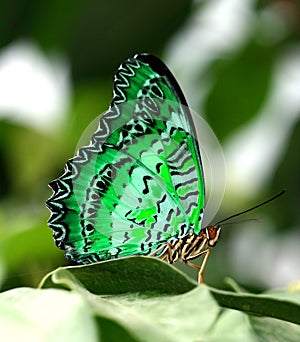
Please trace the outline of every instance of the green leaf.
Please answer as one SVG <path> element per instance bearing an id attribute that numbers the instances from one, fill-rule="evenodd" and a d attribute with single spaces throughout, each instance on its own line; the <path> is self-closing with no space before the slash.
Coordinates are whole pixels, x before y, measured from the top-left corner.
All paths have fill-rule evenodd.
<path id="1" fill-rule="evenodd" d="M 169 296 L 146 298 L 129 295 L 121 297 L 110 298 L 111 312 L 116 319 L 135 331 L 140 330 L 141 341 L 184 341 L 209 340 L 210 330 L 218 316 L 220 310 L 217 304 L 209 292 L 206 286 L 201 286 L 184 294 Z"/>
<path id="2" fill-rule="evenodd" d="M 222 307 L 240 310 L 246 313 L 271 317 L 294 323 L 300 324 L 300 294 L 290 294 L 288 299 L 280 294 L 270 294 L 256 295 L 244 293 L 234 293 L 210 288 L 211 292 L 215 298 Z"/>
<path id="3" fill-rule="evenodd" d="M 281 341 L 290 342 L 299 341 L 300 331 L 300 327 L 297 325 L 291 323 L 265 317 L 261 317 L 249 316 L 249 322 L 253 330 L 257 336 L 259 336 L 260 340 L 266 342 Z M 299 310 L 298 313 L 299 316 Z"/>
<path id="4" fill-rule="evenodd" d="M 59 268 L 48 275 L 45 278 L 40 286 L 47 287 L 63 287 L 69 289 L 74 289 L 78 288 L 78 284 L 82 284 L 90 293 L 105 295 L 109 294 L 140 293 L 153 295 L 180 294 L 191 290 L 197 286 L 196 282 L 190 279 L 183 273 L 157 258 L 141 257 L 130 257 L 117 260 L 111 260 L 85 266 L 72 266 Z"/>
<path id="5" fill-rule="evenodd" d="M 35 331 L 40 322 L 34 317 L 40 313 L 35 301 L 40 298 L 39 306 L 48 311 L 49 320 L 42 311 L 40 319 L 48 322 L 52 329 L 57 332 L 56 339 L 63 339 L 69 332 L 69 325 L 83 333 L 87 321 L 94 337 L 98 332 L 98 340 L 105 341 L 156 342 L 213 341 L 275 341 L 280 340 L 297 342 L 300 335 L 300 326 L 291 322 L 299 322 L 297 315 L 300 311 L 300 295 L 296 293 L 269 293 L 261 295 L 223 291 L 197 284 L 172 266 L 156 258 L 142 257 L 131 257 L 89 265 L 59 268 L 46 276 L 41 283 L 41 287 L 60 287 L 67 290 L 50 289 L 9 291 L 0 295 L 0 323 L 5 311 L 12 313 L 9 328 L 13 333 L 22 329 Z M 61 331 L 60 320 L 62 314 L 69 319 L 65 330 Z M 19 316 L 25 314 L 33 320 L 19 322 Z M 256 315 L 267 315 L 270 317 L 261 317 Z M 56 320 L 52 317 L 58 312 Z M 67 313 L 72 307 L 72 314 Z"/>
<path id="6" fill-rule="evenodd" d="M 77 294 L 55 289 L 39 290 L 28 288 L 18 288 L 0 294 L 0 341 L 83 341 L 88 342 L 97 341 L 97 326 L 96 321 L 91 314 L 89 309 L 83 298 Z"/>

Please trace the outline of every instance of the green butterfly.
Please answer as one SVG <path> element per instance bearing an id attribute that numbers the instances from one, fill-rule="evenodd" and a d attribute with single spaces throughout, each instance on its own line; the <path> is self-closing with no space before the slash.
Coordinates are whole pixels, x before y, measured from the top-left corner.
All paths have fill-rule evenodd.
<path id="1" fill-rule="evenodd" d="M 143 255 L 158 256 L 172 263 L 180 260 L 199 270 L 198 282 L 203 282 L 203 272 L 211 247 L 215 245 L 219 237 L 221 229 L 219 224 L 201 229 L 205 200 L 204 177 L 194 124 L 184 96 L 175 78 L 166 66 L 157 58 L 148 54 L 138 54 L 122 63 L 115 76 L 114 85 L 114 96 L 108 111 L 101 117 L 99 127 L 92 137 L 89 145 L 78 150 L 77 155 L 66 163 L 64 174 L 49 184 L 54 193 L 46 203 L 52 214 L 47 224 L 53 229 L 56 245 L 66 251 L 66 257 L 75 262 L 85 264 L 134 255 Z M 201 267 L 190 261 L 205 254 Z"/>

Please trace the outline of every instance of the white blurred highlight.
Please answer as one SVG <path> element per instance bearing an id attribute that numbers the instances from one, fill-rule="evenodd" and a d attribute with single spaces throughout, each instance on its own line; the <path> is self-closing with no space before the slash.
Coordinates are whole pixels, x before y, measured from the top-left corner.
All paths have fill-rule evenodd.
<path id="1" fill-rule="evenodd" d="M 274 75 L 273 88 L 267 102 L 260 113 L 248 124 L 231 137 L 224 147 L 224 151 L 228 165 L 228 175 L 227 184 L 230 190 L 234 195 L 238 196 L 242 189 L 250 196 L 255 196 L 267 181 L 272 178 L 273 171 L 280 160 L 285 148 L 286 144 L 296 120 L 298 120 L 300 115 L 300 98 L 299 94 L 300 84 L 300 47 L 293 48 L 286 53 L 278 63 Z M 284 187 L 284 185 L 278 185 Z"/>
<path id="2" fill-rule="evenodd" d="M 212 80 L 202 77 L 213 60 L 221 55 L 227 54 L 237 49 L 243 44 L 245 39 L 251 32 L 251 26 L 254 20 L 252 10 L 253 0 L 213 0 L 201 5 L 197 11 L 197 0 L 195 3 L 195 11 L 185 26 L 170 42 L 166 52 L 166 62 L 169 67 L 176 72 L 181 85 L 184 90 L 188 100 L 189 105 L 193 108 L 199 108 L 209 89 L 208 83 Z"/>
<path id="3" fill-rule="evenodd" d="M 34 128 L 43 131 L 48 131 L 57 126 L 59 121 L 63 119 L 70 102 L 70 83 L 68 66 L 62 58 L 57 56 L 47 57 L 41 52 L 38 47 L 31 42 L 24 41 L 14 43 L 0 51 L 0 119 L 5 118 Z"/>

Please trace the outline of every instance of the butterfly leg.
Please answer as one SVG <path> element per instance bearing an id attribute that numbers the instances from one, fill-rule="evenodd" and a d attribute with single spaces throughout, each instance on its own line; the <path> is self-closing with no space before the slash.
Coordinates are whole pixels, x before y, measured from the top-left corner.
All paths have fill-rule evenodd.
<path id="1" fill-rule="evenodd" d="M 210 249 L 207 249 L 199 254 L 198 256 L 205 254 L 204 258 L 201 265 L 200 266 L 193 263 L 187 260 L 184 260 L 184 262 L 189 266 L 198 269 L 198 283 L 203 284 L 204 282 L 204 278 L 203 274 L 208 258 L 210 253 Z"/>
<path id="2" fill-rule="evenodd" d="M 170 249 L 171 247 L 169 243 L 167 243 L 163 245 L 158 248 L 148 256 L 153 257 L 159 252 L 165 248 L 168 247 L 168 248 L 164 254 L 159 257 L 163 258 L 161 259 L 164 260 L 168 257 L 169 252 L 170 254 Z"/>

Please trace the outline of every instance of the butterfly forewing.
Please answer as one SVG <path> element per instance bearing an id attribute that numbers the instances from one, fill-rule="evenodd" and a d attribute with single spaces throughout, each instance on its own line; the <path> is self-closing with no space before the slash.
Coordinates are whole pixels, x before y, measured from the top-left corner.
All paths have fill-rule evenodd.
<path id="1" fill-rule="evenodd" d="M 53 230 L 56 243 L 58 247 L 66 250 L 66 256 L 73 261 L 85 263 L 138 254 L 147 255 L 166 243 L 192 232 L 200 233 L 204 203 L 204 185 L 202 167 L 193 122 L 184 97 L 175 79 L 163 63 L 153 56 L 144 54 L 135 56 L 122 64 L 115 76 L 113 101 L 108 111 L 101 117 L 99 127 L 93 136 L 90 145 L 80 149 L 75 157 L 67 162 L 64 175 L 50 183 L 54 193 L 47 203 L 52 213 L 48 223 Z"/>

